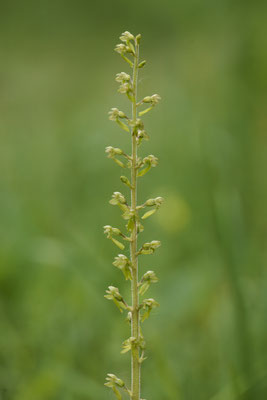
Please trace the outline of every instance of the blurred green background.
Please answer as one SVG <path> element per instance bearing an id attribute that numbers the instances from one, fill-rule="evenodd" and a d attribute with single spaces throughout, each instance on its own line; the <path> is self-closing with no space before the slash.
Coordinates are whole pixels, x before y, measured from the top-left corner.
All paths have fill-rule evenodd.
<path id="1" fill-rule="evenodd" d="M 1 1 L 0 28 L 0 220 L 0 300 L 0 400 L 111 400 L 114 394 L 102 385 L 107 372 L 112 372 L 129 382 L 129 355 L 120 355 L 121 342 L 129 336 L 129 330 L 118 310 L 102 296 L 109 284 L 117 285 L 125 296 L 129 296 L 129 284 L 111 264 L 118 250 L 103 235 L 102 225 L 124 226 L 119 211 L 107 203 L 113 191 L 125 191 L 119 180 L 120 169 L 104 155 L 104 147 L 109 145 L 129 150 L 129 136 L 106 118 L 111 106 L 128 110 L 128 101 L 117 92 L 116 73 L 129 68 L 113 50 L 121 33 L 126 30 L 143 35 L 141 55 L 149 61 L 140 74 L 139 95 L 158 93 L 162 96 L 161 104 L 144 118 L 151 140 L 142 146 L 140 155 L 154 154 L 160 158 L 159 166 L 140 180 L 139 201 L 158 196 L 165 197 L 165 204 L 156 216 L 148 220 L 140 241 L 161 240 L 162 246 L 155 255 L 142 258 L 140 270 L 154 269 L 161 280 L 148 293 L 162 304 L 144 325 L 148 358 L 143 365 L 143 398 L 150 400 L 200 400 L 267 399 L 267 248 L 266 176 L 267 166 L 267 78 L 267 3 L 263 1 L 136 0 L 132 2 L 119 1 L 60 0 L 48 1 Z"/>

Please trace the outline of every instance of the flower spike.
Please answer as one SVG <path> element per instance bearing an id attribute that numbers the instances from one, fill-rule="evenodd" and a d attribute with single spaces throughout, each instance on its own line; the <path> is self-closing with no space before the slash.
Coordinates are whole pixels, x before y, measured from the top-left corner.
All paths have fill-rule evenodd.
<path id="1" fill-rule="evenodd" d="M 105 386 L 111 389 L 118 400 L 122 400 L 122 391 L 126 392 L 131 400 L 145 400 L 140 397 L 140 373 L 141 365 L 146 358 L 144 353 L 145 349 L 145 341 L 141 329 L 141 324 L 159 304 L 152 297 L 139 302 L 139 295 L 144 295 L 148 290 L 151 284 L 159 281 L 154 271 L 148 270 L 139 281 L 138 269 L 139 255 L 146 255 L 153 254 L 160 245 L 160 241 L 155 240 L 145 243 L 138 251 L 138 235 L 145 229 L 141 223 L 156 212 L 164 202 L 162 197 L 150 198 L 141 205 L 137 205 L 137 194 L 138 178 L 143 176 L 152 168 L 158 164 L 158 158 L 151 154 L 141 159 L 138 155 L 138 150 L 144 140 L 149 140 L 149 136 L 145 128 L 144 123 L 140 117 L 148 112 L 157 105 L 161 98 L 158 94 L 143 97 L 139 102 L 137 98 L 138 74 L 147 62 L 139 59 L 141 33 L 135 36 L 128 31 L 124 31 L 120 36 L 120 43 L 116 45 L 115 50 L 132 68 L 131 74 L 120 72 L 116 74 L 115 81 L 119 84 L 118 92 L 125 95 L 130 100 L 132 113 L 129 117 L 122 111 L 114 107 L 109 112 L 109 119 L 118 124 L 120 128 L 129 133 L 129 137 L 131 141 L 131 154 L 127 155 L 118 147 L 107 146 L 106 151 L 107 157 L 111 159 L 125 171 L 120 177 L 121 182 L 127 187 L 127 191 L 131 192 L 129 197 L 118 191 L 114 191 L 109 202 L 111 206 L 118 206 L 122 213 L 123 220 L 127 221 L 126 226 L 128 237 L 119 229 L 108 225 L 104 225 L 104 234 L 121 250 L 125 250 L 125 254 L 117 254 L 112 264 L 121 271 L 125 279 L 131 286 L 131 305 L 127 304 L 117 287 L 109 286 L 104 297 L 114 302 L 121 312 L 127 311 L 126 322 L 131 325 L 131 336 L 123 342 L 122 353 L 131 353 L 131 386 L 129 390 L 123 380 L 112 374 L 107 374 Z M 138 106 L 147 107 L 138 113 Z M 120 241 L 129 242 L 129 249 Z M 126 167 L 130 169 L 128 177 Z"/>

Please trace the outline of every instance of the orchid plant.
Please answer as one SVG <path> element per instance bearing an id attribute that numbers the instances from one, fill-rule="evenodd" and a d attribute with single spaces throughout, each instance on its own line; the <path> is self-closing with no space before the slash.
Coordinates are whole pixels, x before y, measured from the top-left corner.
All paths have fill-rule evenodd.
<path id="1" fill-rule="evenodd" d="M 115 51 L 121 55 L 131 69 L 131 75 L 125 72 L 118 73 L 115 78 L 119 85 L 118 91 L 127 96 L 131 104 L 131 117 L 117 108 L 112 108 L 109 114 L 109 119 L 117 123 L 122 130 L 126 131 L 131 139 L 131 155 L 126 154 L 121 148 L 106 146 L 107 157 L 111 159 L 121 168 L 130 171 L 129 178 L 123 174 L 120 179 L 130 192 L 130 202 L 121 192 L 114 192 L 109 204 L 119 207 L 122 212 L 122 217 L 126 222 L 126 234 L 117 228 L 108 225 L 104 226 L 104 234 L 123 252 L 126 245 L 131 249 L 129 258 L 124 254 L 118 254 L 112 264 L 123 273 L 125 279 L 131 283 L 131 305 L 127 303 L 117 287 L 109 286 L 106 292 L 105 298 L 113 301 L 120 311 L 128 313 L 126 319 L 131 325 L 130 337 L 123 342 L 121 353 L 131 352 L 131 387 L 126 386 L 123 380 L 111 373 L 107 374 L 105 385 L 112 389 L 117 399 L 122 400 L 122 394 L 128 395 L 131 400 L 145 400 L 140 398 L 141 372 L 141 366 L 145 358 L 145 342 L 140 325 L 150 316 L 151 311 L 160 305 L 152 298 L 146 298 L 141 301 L 138 299 L 145 294 L 152 283 L 156 283 L 158 279 L 154 271 L 147 271 L 139 278 L 138 266 L 139 256 L 153 254 L 160 245 L 160 241 L 156 240 L 142 244 L 138 249 L 138 236 L 144 229 L 142 222 L 154 214 L 160 207 L 163 201 L 162 197 L 150 198 L 141 205 L 137 205 L 137 192 L 138 180 L 148 173 L 150 169 L 158 164 L 158 159 L 153 155 L 148 155 L 142 159 L 138 155 L 138 149 L 141 145 L 143 140 L 149 139 L 141 117 L 154 108 L 158 104 L 160 97 L 157 93 L 139 100 L 137 98 L 138 71 L 145 66 L 146 62 L 139 59 L 139 51 L 141 35 L 134 36 L 126 30 L 120 37 L 121 43 L 115 47 Z"/>

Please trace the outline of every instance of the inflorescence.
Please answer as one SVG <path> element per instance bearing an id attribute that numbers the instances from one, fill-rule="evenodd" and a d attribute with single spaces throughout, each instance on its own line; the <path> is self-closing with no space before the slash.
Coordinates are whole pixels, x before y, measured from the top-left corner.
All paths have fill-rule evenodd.
<path id="1" fill-rule="evenodd" d="M 137 185 L 138 179 L 144 176 L 153 167 L 157 167 L 158 159 L 153 155 L 149 155 L 143 158 L 138 157 L 137 151 L 144 139 L 148 141 L 149 137 L 140 118 L 154 108 L 162 98 L 157 94 L 146 96 L 138 102 L 137 97 L 137 84 L 138 70 L 145 66 L 146 60 L 139 61 L 139 48 L 141 35 L 134 36 L 126 30 L 120 37 L 121 43 L 116 45 L 115 50 L 128 64 L 132 70 L 132 75 L 125 72 L 118 73 L 115 79 L 119 84 L 118 92 L 127 96 L 132 104 L 132 112 L 130 116 L 116 108 L 110 108 L 109 119 L 115 122 L 131 136 L 132 154 L 129 155 L 119 148 L 110 146 L 106 147 L 107 157 L 113 160 L 121 168 L 130 170 L 130 179 L 123 174 L 120 178 L 121 182 L 130 189 L 131 201 L 127 201 L 127 196 L 118 191 L 113 193 L 109 203 L 114 206 L 118 206 L 122 213 L 122 217 L 126 222 L 126 235 L 119 229 L 108 225 L 104 226 L 104 234 L 123 252 L 128 241 L 130 248 L 130 258 L 123 254 L 118 254 L 115 258 L 113 265 L 122 272 L 125 279 L 131 282 L 132 304 L 128 305 L 118 289 L 113 286 L 109 286 L 104 297 L 114 302 L 121 312 L 127 311 L 127 320 L 131 325 L 131 336 L 123 342 L 121 353 L 131 352 L 132 362 L 132 374 L 131 389 L 127 388 L 123 381 L 113 374 L 108 374 L 105 385 L 112 389 L 117 399 L 122 400 L 121 390 L 127 393 L 132 400 L 140 400 L 140 365 L 144 361 L 145 341 L 139 324 L 148 318 L 152 310 L 160 305 L 152 298 L 144 299 L 139 303 L 139 295 L 143 296 L 152 284 L 159 281 L 154 271 L 148 270 L 139 280 L 138 273 L 138 262 L 139 256 L 153 254 L 161 244 L 158 240 L 145 243 L 138 249 L 137 244 L 137 235 L 145 229 L 140 222 L 148 218 L 158 211 L 163 202 L 163 198 L 159 197 L 148 199 L 142 205 L 137 205 Z"/>

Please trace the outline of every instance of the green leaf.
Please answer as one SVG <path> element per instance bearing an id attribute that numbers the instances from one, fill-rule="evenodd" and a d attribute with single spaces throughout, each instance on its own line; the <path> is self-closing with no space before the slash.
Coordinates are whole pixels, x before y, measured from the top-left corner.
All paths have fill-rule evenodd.
<path id="1" fill-rule="evenodd" d="M 125 176 L 121 176 L 120 179 L 122 182 L 123 183 L 127 186 L 132 189 L 131 183 L 130 183 L 129 179 Z"/>
<path id="2" fill-rule="evenodd" d="M 140 62 L 138 66 L 138 68 L 143 68 L 145 66 L 146 62 L 146 60 L 145 60 L 141 62 Z"/>

